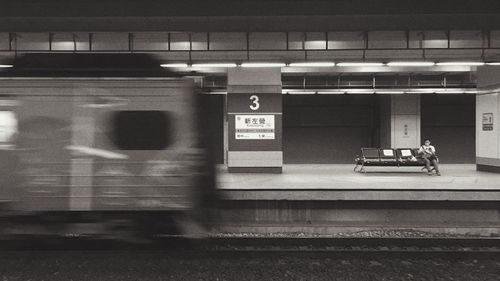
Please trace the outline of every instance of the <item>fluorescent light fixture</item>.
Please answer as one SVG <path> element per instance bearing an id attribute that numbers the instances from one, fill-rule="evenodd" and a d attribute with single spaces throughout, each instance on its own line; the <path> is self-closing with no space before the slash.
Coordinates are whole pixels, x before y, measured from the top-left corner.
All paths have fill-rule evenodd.
<path id="1" fill-rule="evenodd" d="M 390 66 L 434 66 L 435 64 L 434 62 L 418 61 L 396 61 L 392 62 L 388 62 L 387 65 Z"/>
<path id="2" fill-rule="evenodd" d="M 485 94 L 498 93 L 499 91 L 498 87 L 497 89 L 487 90 L 476 90 L 476 94 Z"/>
<path id="3" fill-rule="evenodd" d="M 13 65 L 7 64 L 0 64 L 0 68 L 9 68 L 13 67 Z"/>
<path id="4" fill-rule="evenodd" d="M 445 90 L 438 90 L 434 92 L 437 94 L 461 94 L 465 91 L 459 89 L 457 90 L 451 89 L 447 89 Z"/>
<path id="5" fill-rule="evenodd" d="M 500 62 L 487 62 L 489 63 L 485 63 L 488 65 L 500 65 Z"/>
<path id="6" fill-rule="evenodd" d="M 338 63 L 335 65 L 342 67 L 346 67 L 367 66 L 383 66 L 384 64 L 385 63 L 377 62 L 340 62 L 342 63 Z"/>
<path id="7" fill-rule="evenodd" d="M 436 65 L 441 66 L 480 66 L 486 64 L 483 62 L 474 62 L 470 61 L 472 62 L 440 62 L 436 63 Z"/>
<path id="8" fill-rule="evenodd" d="M 235 67 L 238 65 L 235 63 L 201 63 L 197 64 L 193 64 L 192 67 L 205 67 L 209 68 L 213 67 L 230 68 Z"/>
<path id="9" fill-rule="evenodd" d="M 163 64 L 159 65 L 162 67 L 169 68 L 179 68 L 188 67 L 188 64 L 186 63 L 168 63 L 167 64 Z"/>
<path id="10" fill-rule="evenodd" d="M 422 88 L 394 89 L 390 88 L 370 89 L 358 89 L 352 88 L 348 89 L 344 88 L 342 89 L 286 89 L 282 90 L 282 94 L 313 94 L 315 93 L 323 95 L 332 94 L 394 94 L 432 94 L 436 93 L 443 94 L 477 94 L 482 93 L 476 89 L 468 88 L 450 88 L 446 89 L 442 88 Z M 487 92 L 490 93 L 491 91 Z"/>
<path id="11" fill-rule="evenodd" d="M 330 91 L 319 91 L 316 93 L 321 94 L 344 94 L 346 93 L 345 90 L 332 90 Z"/>
<path id="12" fill-rule="evenodd" d="M 331 62 L 300 62 L 296 63 L 290 63 L 289 66 L 292 67 L 331 67 L 335 66 L 335 63 Z"/>
<path id="13" fill-rule="evenodd" d="M 283 67 L 287 65 L 284 63 L 243 63 L 242 62 L 241 67 L 264 67 L 262 68 L 269 67 Z"/>
<path id="14" fill-rule="evenodd" d="M 476 94 L 479 92 L 476 90 L 458 89 L 447 89 L 443 90 L 438 90 L 434 92 L 437 94 Z"/>
<path id="15" fill-rule="evenodd" d="M 346 89 L 345 92 L 349 94 L 372 94 L 376 91 L 373 89 Z"/>
<path id="16" fill-rule="evenodd" d="M 300 94 L 307 95 L 316 94 L 316 92 L 315 91 L 311 91 L 295 90 L 285 90 L 283 91 L 287 93 L 285 94 Z"/>
<path id="17" fill-rule="evenodd" d="M 408 90 L 404 92 L 409 93 L 414 93 L 418 94 L 433 93 L 437 90 L 439 90 L 440 89 L 430 88 L 413 88 Z"/>
<path id="18" fill-rule="evenodd" d="M 376 90 L 375 93 L 378 94 L 404 94 L 405 92 L 406 91 L 396 90 Z"/>

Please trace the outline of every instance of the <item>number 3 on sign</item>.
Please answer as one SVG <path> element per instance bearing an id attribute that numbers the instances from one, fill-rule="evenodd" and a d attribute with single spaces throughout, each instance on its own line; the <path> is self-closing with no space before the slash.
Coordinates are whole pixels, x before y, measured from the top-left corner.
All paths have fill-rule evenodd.
<path id="1" fill-rule="evenodd" d="M 253 103 L 249 106 L 251 110 L 258 110 L 260 106 L 259 102 L 259 98 L 257 95 L 253 95 L 249 97 L 252 102 Z"/>

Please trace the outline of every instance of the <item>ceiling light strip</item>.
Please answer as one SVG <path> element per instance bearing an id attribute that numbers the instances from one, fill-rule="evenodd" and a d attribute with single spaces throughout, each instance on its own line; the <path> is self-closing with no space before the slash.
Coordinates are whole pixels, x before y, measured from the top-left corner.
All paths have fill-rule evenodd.
<path id="1" fill-rule="evenodd" d="M 166 68 L 181 68 L 188 67 L 188 64 L 186 63 L 164 63 L 166 64 L 162 64 L 159 66 Z"/>
<path id="2" fill-rule="evenodd" d="M 355 67 L 372 66 L 384 66 L 384 63 L 378 62 L 342 62 L 335 64 L 340 67 Z"/>
<path id="3" fill-rule="evenodd" d="M 289 66 L 292 67 L 334 67 L 336 63 L 332 62 L 297 62 L 295 63 L 290 63 Z"/>
<path id="4" fill-rule="evenodd" d="M 264 62 L 255 62 L 249 63 L 251 62 L 241 63 L 241 67 L 250 67 L 248 68 L 255 67 L 264 67 L 262 68 L 269 67 L 285 67 L 286 65 L 285 63 L 281 63 L 271 62 L 268 63 Z"/>
<path id="5" fill-rule="evenodd" d="M 310 89 L 283 89 L 282 92 L 284 94 L 344 94 L 435 94 L 477 94 L 480 92 L 478 90 L 466 88 L 448 89 L 438 88 L 418 89 L 420 88 L 400 89 L 351 89 Z"/>
<path id="6" fill-rule="evenodd" d="M 394 62 L 389 62 L 388 61 L 387 66 L 416 66 L 420 67 L 420 66 L 424 67 L 433 66 L 435 65 L 435 62 L 421 61 L 392 61 Z"/>
<path id="7" fill-rule="evenodd" d="M 486 64 L 483 62 L 471 61 L 467 62 L 463 61 L 464 62 L 455 61 L 451 61 L 453 62 L 437 62 L 436 65 L 439 66 L 480 66 Z"/>
<path id="8" fill-rule="evenodd" d="M 199 63 L 197 64 L 192 64 L 192 67 L 197 68 L 215 68 L 219 67 L 224 68 L 230 68 L 237 67 L 237 64 L 235 63 Z"/>

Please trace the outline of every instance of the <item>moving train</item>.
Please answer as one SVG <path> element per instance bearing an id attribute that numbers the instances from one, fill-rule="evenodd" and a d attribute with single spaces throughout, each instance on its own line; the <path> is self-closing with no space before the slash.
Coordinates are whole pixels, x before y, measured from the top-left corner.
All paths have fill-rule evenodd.
<path id="1" fill-rule="evenodd" d="M 100 233 L 112 233 L 121 230 L 154 233 L 169 233 L 195 236 L 202 232 L 215 199 L 215 172 L 202 122 L 206 122 L 197 87 L 192 79 L 175 75 L 160 66 L 160 62 L 146 54 L 26 54 L 15 59 L 13 67 L 0 72 L 0 187 L 1 217 L 10 224 L 15 220 L 22 225 L 36 225 L 37 232 L 72 231 L 64 225 L 99 225 Z M 82 232 L 93 232 L 90 227 Z M 9 231 L 7 226 L 2 231 Z"/>

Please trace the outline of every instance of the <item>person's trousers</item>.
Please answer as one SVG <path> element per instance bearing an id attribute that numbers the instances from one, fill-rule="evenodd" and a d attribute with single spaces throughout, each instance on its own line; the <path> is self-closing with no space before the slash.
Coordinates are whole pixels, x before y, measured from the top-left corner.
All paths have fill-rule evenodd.
<path id="1" fill-rule="evenodd" d="M 431 172 L 431 163 L 432 163 L 436 172 L 439 173 L 439 171 L 438 162 L 436 158 L 432 157 L 433 158 L 425 158 L 426 166 L 428 172 Z"/>

